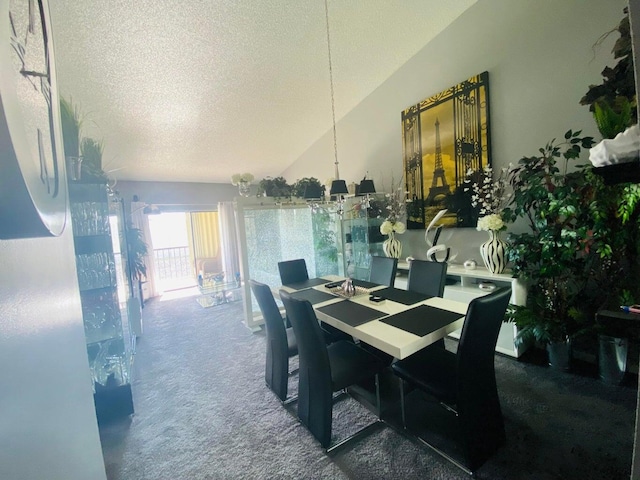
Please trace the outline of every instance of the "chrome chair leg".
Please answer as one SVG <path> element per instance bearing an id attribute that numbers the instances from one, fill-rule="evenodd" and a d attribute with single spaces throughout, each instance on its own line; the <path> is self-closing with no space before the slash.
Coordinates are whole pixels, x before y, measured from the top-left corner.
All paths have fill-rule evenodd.
<path id="1" fill-rule="evenodd" d="M 404 383 L 403 379 L 399 378 L 400 393 L 401 403 L 401 409 L 402 425 L 405 430 L 406 428 L 405 407 Z"/>

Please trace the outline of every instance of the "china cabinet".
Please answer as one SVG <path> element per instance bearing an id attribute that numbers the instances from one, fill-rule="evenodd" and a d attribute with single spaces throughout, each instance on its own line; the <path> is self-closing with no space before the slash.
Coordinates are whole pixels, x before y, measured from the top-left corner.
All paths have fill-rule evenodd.
<path id="1" fill-rule="evenodd" d="M 133 413 L 133 405 L 130 380 L 132 356 L 135 345 L 135 336 L 131 335 L 127 316 L 126 301 L 129 292 L 125 253 L 126 251 L 122 202 L 108 194 L 107 184 L 101 183 L 83 183 L 69 182 L 69 197 L 73 231 L 77 274 L 81 300 L 86 342 L 98 422 Z"/>

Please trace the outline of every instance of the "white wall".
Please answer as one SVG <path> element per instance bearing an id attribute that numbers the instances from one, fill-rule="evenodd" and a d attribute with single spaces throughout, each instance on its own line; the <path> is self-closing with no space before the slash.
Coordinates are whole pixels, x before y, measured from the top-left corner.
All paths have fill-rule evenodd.
<path id="1" fill-rule="evenodd" d="M 484 70 L 489 71 L 492 145 L 494 166 L 501 167 L 526 155 L 532 155 L 549 140 L 561 137 L 567 129 L 582 129 L 584 134 L 598 136 L 595 124 L 587 108 L 578 104 L 589 85 L 602 82 L 601 71 L 605 65 L 614 65 L 611 50 L 616 37 L 612 36 L 596 49 L 592 48 L 601 35 L 615 27 L 623 16 L 626 0 L 480 0 L 424 48 L 337 124 L 338 150 L 341 178 L 358 182 L 368 171 L 379 191 L 381 185 L 389 186 L 391 175 L 397 180 L 402 174 L 402 155 L 400 111 Z M 333 138 L 330 130 L 282 174 L 290 181 L 307 176 L 315 176 L 322 181 L 333 176 Z M 476 247 L 487 235 L 472 229 L 456 229 L 451 241 L 457 243 L 462 251 L 459 260 L 472 256 L 479 257 Z M 426 246 L 422 232 L 413 231 L 399 237 L 404 245 L 403 254 L 424 258 Z M 340 71 L 334 71 L 336 89 L 340 89 Z"/>
<path id="2" fill-rule="evenodd" d="M 0 478 L 10 480 L 98 480 L 106 478 L 94 406 L 75 266 L 72 233 L 69 225 L 62 237 L 20 240 L 0 240 L 0 263 L 2 270 L 0 281 Z"/>

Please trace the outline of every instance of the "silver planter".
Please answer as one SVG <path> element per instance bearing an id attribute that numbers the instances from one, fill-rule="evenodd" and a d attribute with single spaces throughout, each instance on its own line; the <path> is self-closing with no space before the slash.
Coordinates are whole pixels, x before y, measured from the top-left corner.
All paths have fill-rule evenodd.
<path id="1" fill-rule="evenodd" d="M 566 371 L 570 370 L 571 356 L 571 342 L 568 337 L 565 341 L 549 342 L 546 347 L 548 355 L 549 366 L 557 370 Z"/>
<path id="2" fill-rule="evenodd" d="M 607 335 L 599 335 L 599 353 L 598 357 L 599 375 L 600 379 L 604 382 L 610 384 L 618 385 L 622 383 L 626 370 L 628 351 L 628 339 L 612 337 Z"/>

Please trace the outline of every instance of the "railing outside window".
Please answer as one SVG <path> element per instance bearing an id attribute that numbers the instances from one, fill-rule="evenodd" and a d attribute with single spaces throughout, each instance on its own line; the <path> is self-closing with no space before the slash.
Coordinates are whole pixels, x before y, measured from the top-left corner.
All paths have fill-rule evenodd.
<path id="1" fill-rule="evenodd" d="M 189 254 L 189 246 L 179 247 L 156 249 L 153 251 L 156 273 L 158 281 L 162 283 L 162 290 L 169 290 L 175 288 L 180 288 L 191 285 L 195 285 L 195 273 L 193 264 Z"/>

